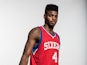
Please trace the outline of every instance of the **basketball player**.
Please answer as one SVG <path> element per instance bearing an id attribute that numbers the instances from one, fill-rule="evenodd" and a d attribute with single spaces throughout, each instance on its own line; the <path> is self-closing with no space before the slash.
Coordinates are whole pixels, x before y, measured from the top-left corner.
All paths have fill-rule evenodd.
<path id="1" fill-rule="evenodd" d="M 35 28 L 30 31 L 28 36 L 27 43 L 26 43 L 24 51 L 20 62 L 19 65 L 28 65 L 29 60 L 28 61 L 30 55 L 30 63 L 29 65 L 58 65 L 59 57 L 59 50 L 60 42 L 58 34 L 53 31 L 53 29 L 56 23 L 57 23 L 58 13 L 58 6 L 53 4 L 48 4 L 45 9 L 44 20 L 45 18 L 45 24 L 42 26 L 35 27 Z"/>

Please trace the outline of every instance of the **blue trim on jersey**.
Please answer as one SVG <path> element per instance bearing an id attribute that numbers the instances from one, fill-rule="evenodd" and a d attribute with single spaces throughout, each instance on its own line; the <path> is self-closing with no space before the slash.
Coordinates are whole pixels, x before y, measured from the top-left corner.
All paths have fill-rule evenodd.
<path id="1" fill-rule="evenodd" d="M 55 34 L 50 34 L 53 36 L 55 36 Z"/>
<path id="2" fill-rule="evenodd" d="M 57 35 L 59 40 L 60 42 L 60 39 L 59 35 Z"/>
<path id="3" fill-rule="evenodd" d="M 57 35 L 59 42 L 60 40 L 60 36 L 56 33 L 55 33 Z"/>
<path id="4" fill-rule="evenodd" d="M 40 29 L 40 37 L 39 44 L 38 42 L 36 46 L 34 46 L 33 51 L 34 52 L 39 46 L 42 40 L 42 33 Z"/>

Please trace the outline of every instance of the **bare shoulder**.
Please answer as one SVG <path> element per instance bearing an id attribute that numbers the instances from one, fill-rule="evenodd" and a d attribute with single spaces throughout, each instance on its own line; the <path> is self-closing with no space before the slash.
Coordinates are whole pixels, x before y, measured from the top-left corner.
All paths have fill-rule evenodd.
<path id="1" fill-rule="evenodd" d="M 28 38 L 35 38 L 35 39 L 40 37 L 40 31 L 39 27 L 36 27 L 32 29 L 29 33 Z"/>
<path id="2" fill-rule="evenodd" d="M 35 33 L 40 32 L 40 31 L 39 27 L 36 27 L 32 29 L 29 33 Z"/>

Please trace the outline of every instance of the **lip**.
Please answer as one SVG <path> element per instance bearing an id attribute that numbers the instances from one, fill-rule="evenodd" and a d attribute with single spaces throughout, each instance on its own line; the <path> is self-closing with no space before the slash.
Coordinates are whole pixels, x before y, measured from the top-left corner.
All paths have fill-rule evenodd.
<path id="1" fill-rule="evenodd" d="M 55 24 L 55 22 L 51 22 L 51 24 Z"/>
<path id="2" fill-rule="evenodd" d="M 54 25 L 55 25 L 55 22 L 52 22 L 49 24 Z"/>

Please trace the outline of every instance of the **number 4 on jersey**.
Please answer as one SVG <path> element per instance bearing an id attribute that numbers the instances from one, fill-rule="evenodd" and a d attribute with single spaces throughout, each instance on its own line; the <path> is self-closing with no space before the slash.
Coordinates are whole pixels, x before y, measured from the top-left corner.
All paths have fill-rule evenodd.
<path id="1" fill-rule="evenodd" d="M 57 52 L 53 52 L 55 53 L 53 54 L 52 58 L 55 62 L 56 64 L 57 62 L 57 58 L 58 60 L 57 56 Z"/>

